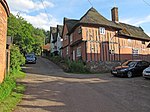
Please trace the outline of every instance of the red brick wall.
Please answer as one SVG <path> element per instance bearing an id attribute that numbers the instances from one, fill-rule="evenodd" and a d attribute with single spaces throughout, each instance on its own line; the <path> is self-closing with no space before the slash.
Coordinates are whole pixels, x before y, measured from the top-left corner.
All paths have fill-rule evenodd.
<path id="1" fill-rule="evenodd" d="M 6 70 L 6 43 L 7 29 L 7 13 L 5 9 L 4 10 L 4 6 L 0 3 L 0 83 L 3 81 Z"/>
<path id="2" fill-rule="evenodd" d="M 150 42 L 145 42 L 145 44 L 142 44 L 142 40 L 134 39 L 130 39 L 126 37 L 123 37 L 119 36 L 118 38 L 118 34 L 117 31 L 111 28 L 107 27 L 105 27 L 105 35 L 100 34 L 99 31 L 99 26 L 82 26 L 82 37 L 84 41 L 88 41 L 86 43 L 86 52 L 87 54 L 83 54 L 85 53 L 84 51 L 82 56 L 84 56 L 83 60 L 86 57 L 87 61 L 123 61 L 127 59 L 139 59 L 146 60 L 150 61 L 150 49 L 146 47 L 149 43 Z M 131 49 L 138 49 L 139 54 L 136 56 L 133 55 L 133 50 Z M 89 34 L 87 36 L 87 32 L 91 34 L 92 36 L 91 38 Z M 99 38 L 95 38 L 97 37 L 97 34 Z M 77 36 L 73 38 L 78 38 Z M 110 53 L 110 49 L 111 51 L 112 53 Z M 113 50 L 115 51 L 112 52 L 112 50 Z M 83 55 L 87 55 L 88 56 L 85 56 Z"/>
<path id="3" fill-rule="evenodd" d="M 63 34 L 63 41 L 62 45 L 63 45 L 62 55 L 65 59 L 66 55 L 66 48 L 69 44 L 69 38 L 66 38 L 66 33 L 67 35 L 68 31 L 66 24 L 64 25 Z"/>

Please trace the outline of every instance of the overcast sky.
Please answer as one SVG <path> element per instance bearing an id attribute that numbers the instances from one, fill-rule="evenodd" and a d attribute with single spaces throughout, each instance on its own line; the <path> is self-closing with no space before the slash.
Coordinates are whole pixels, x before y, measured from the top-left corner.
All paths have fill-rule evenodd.
<path id="1" fill-rule="evenodd" d="M 64 16 L 65 17 L 77 19 L 84 15 L 87 10 L 92 7 L 88 0 L 5 0 L 7 1 L 11 11 L 14 15 L 19 14 L 29 22 L 35 26 L 36 27 L 43 28 L 48 31 L 50 26 L 55 26 L 58 24 L 62 24 Z M 110 20 L 111 18 L 111 8 L 115 6 L 119 7 L 119 21 L 122 22 L 137 26 L 141 26 L 148 35 L 150 35 L 150 0 L 90 0 L 94 8 L 105 17 Z M 41 1 L 43 1 L 43 5 L 42 3 Z"/>

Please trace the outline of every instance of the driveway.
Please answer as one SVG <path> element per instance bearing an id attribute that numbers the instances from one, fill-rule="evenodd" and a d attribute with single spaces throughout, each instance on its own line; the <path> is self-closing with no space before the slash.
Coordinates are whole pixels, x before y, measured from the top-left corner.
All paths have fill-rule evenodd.
<path id="1" fill-rule="evenodd" d="M 31 64 L 25 65 L 27 66 L 22 69 L 27 73 L 27 77 L 22 81 L 27 87 L 25 94 L 22 101 L 18 106 L 14 112 L 150 112 L 150 80 L 146 80 L 141 77 L 129 78 L 131 79 L 125 78 L 120 78 L 112 77 L 111 74 L 88 74 L 88 75 L 64 73 L 60 68 L 48 60 L 43 58 L 39 57 L 36 64 Z"/>

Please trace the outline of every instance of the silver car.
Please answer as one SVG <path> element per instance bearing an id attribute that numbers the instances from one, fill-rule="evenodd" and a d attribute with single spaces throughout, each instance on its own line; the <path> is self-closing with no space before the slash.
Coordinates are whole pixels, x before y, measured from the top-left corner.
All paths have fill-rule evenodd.
<path id="1" fill-rule="evenodd" d="M 33 54 L 27 54 L 26 57 L 26 63 L 34 63 L 35 65 L 36 61 L 36 56 Z"/>
<path id="2" fill-rule="evenodd" d="M 143 70 L 143 77 L 146 78 L 150 78 L 150 67 L 149 67 Z"/>

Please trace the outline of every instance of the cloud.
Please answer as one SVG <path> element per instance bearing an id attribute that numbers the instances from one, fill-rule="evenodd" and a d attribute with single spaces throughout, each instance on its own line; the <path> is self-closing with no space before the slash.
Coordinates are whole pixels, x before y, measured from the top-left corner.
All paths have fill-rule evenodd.
<path id="1" fill-rule="evenodd" d="M 130 24 L 137 26 L 142 25 L 140 24 L 150 23 L 150 15 L 147 16 L 142 18 L 134 18 L 122 19 L 119 21 Z"/>
<path id="2" fill-rule="evenodd" d="M 52 16 L 52 15 L 47 15 L 44 13 L 39 13 L 38 15 L 34 16 L 28 15 L 25 13 L 21 13 L 20 15 L 26 20 L 30 23 L 35 27 L 40 28 L 42 28 L 46 30 L 49 30 L 50 26 L 55 26 L 55 28 L 57 24 L 60 24 L 56 18 Z M 49 16 L 49 20 L 48 17 L 48 16 Z"/>
<path id="3" fill-rule="evenodd" d="M 52 2 L 48 1 L 43 1 L 43 4 L 40 2 L 39 1 L 33 2 L 33 0 L 7 0 L 8 3 L 11 10 L 14 11 L 27 12 L 25 13 L 31 12 L 37 10 L 45 9 L 44 8 L 45 5 L 45 8 L 50 7 L 54 7 L 54 4 Z M 44 3 L 44 7 L 43 5 Z"/>
<path id="4" fill-rule="evenodd" d="M 49 30 L 49 27 L 52 26 L 57 26 L 55 25 L 60 24 L 57 19 L 53 16 L 52 15 L 48 15 L 45 13 L 40 12 L 45 8 L 50 8 L 54 7 L 54 4 L 51 2 L 47 0 L 43 1 L 43 3 L 39 2 L 41 1 L 36 0 L 36 2 L 33 2 L 33 0 L 9 0 L 7 1 L 11 10 L 11 13 L 15 15 L 19 14 L 21 16 L 27 21 L 33 25 L 34 27 L 41 28 L 47 30 Z M 30 12 L 32 13 L 33 11 L 33 15 L 30 14 Z M 37 13 L 34 13 L 34 11 L 37 11 Z M 44 3 L 44 7 L 43 5 Z"/>

